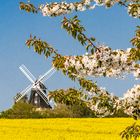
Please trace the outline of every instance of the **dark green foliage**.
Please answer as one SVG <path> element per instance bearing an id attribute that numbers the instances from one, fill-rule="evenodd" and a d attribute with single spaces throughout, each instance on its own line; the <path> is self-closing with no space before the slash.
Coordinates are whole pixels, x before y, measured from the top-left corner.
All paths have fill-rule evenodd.
<path id="1" fill-rule="evenodd" d="M 131 41 L 132 45 L 136 47 L 137 48 L 132 48 L 131 50 L 131 54 L 130 58 L 136 61 L 140 60 L 140 26 L 137 26 L 137 30 L 135 32 L 135 37 L 131 39 Z"/>
<path id="2" fill-rule="evenodd" d="M 123 108 L 122 108 L 118 110 L 112 115 L 106 116 L 111 118 L 118 117 L 124 117 L 122 118 L 130 117 L 124 112 Z"/>
<path id="3" fill-rule="evenodd" d="M 54 56 L 53 63 L 54 67 L 58 69 L 59 70 L 64 68 L 64 64 L 66 60 L 64 56 L 59 55 L 55 55 L 57 56 Z M 64 73 L 65 73 L 65 72 L 64 71 Z"/>
<path id="4" fill-rule="evenodd" d="M 15 119 L 38 118 L 75 118 L 90 117 L 94 117 L 94 113 L 88 108 L 85 106 L 77 105 L 73 105 L 69 106 L 64 104 L 58 104 L 56 108 L 54 110 L 50 109 L 44 109 L 38 110 L 31 105 L 26 103 L 19 103 L 15 105 L 12 108 L 5 111 L 1 112 L 0 117 L 1 118 Z"/>
<path id="5" fill-rule="evenodd" d="M 82 44 L 80 45 L 86 46 L 86 50 L 89 51 L 89 49 L 92 54 L 94 53 L 94 49 L 97 50 L 95 49 L 99 49 L 92 43 L 95 42 L 95 38 L 94 37 L 88 38 L 84 33 L 85 29 L 81 24 L 80 26 L 80 21 L 77 16 L 72 17 L 74 18 L 68 19 L 65 17 L 63 18 L 62 23 L 62 28 L 64 28 L 68 33 L 69 34 L 75 39 L 76 39 Z"/>
<path id="6" fill-rule="evenodd" d="M 69 105 L 80 104 L 84 103 L 83 102 L 81 99 L 82 92 L 78 90 L 71 88 L 70 88 L 66 90 L 63 89 L 52 91 L 49 93 L 49 98 L 51 98 L 49 99 L 54 98 L 55 102 L 57 103 Z"/>
<path id="7" fill-rule="evenodd" d="M 30 34 L 30 38 L 26 41 L 26 45 L 29 47 L 27 48 L 34 47 L 34 51 L 38 53 L 40 55 L 43 53 L 45 56 L 47 58 L 53 54 L 57 54 L 57 53 L 53 47 L 46 42 L 41 40 L 42 39 L 37 39 L 35 35 L 33 38 Z"/>
<path id="8" fill-rule="evenodd" d="M 91 111 L 88 107 L 79 105 L 72 105 L 58 104 L 56 108 L 53 110 L 46 109 L 42 114 L 43 117 L 46 118 L 81 118 L 85 117 L 83 118 L 90 117 L 95 117 L 95 116 L 93 112 L 94 111 Z"/>
<path id="9" fill-rule="evenodd" d="M 140 110 L 137 105 L 136 107 L 135 105 L 135 110 L 133 112 L 133 117 L 136 121 L 137 120 L 140 118 Z"/>
<path id="10" fill-rule="evenodd" d="M 50 98 L 54 98 L 55 102 L 61 104 L 65 104 L 69 109 L 69 110 L 73 112 L 73 117 L 95 117 L 94 113 L 87 105 L 87 103 L 82 100 L 81 101 L 82 92 L 78 90 L 72 88 L 68 88 L 70 89 L 64 90 L 62 89 L 50 92 L 49 94 Z"/>
<path id="11" fill-rule="evenodd" d="M 32 4 L 28 3 L 20 2 L 20 8 L 21 10 L 25 10 L 27 12 L 37 13 L 38 11 L 38 9 Z"/>
<path id="12" fill-rule="evenodd" d="M 74 114 L 76 118 L 83 118 L 90 117 L 91 118 L 96 117 L 94 111 L 92 111 L 89 107 L 88 108 L 86 104 L 76 104 L 78 105 L 74 105 L 70 106 L 70 108 Z"/>
<path id="13" fill-rule="evenodd" d="M 134 2 L 130 4 L 127 5 L 131 7 L 131 8 L 128 12 L 131 16 L 136 17 L 140 19 L 139 9 L 140 7 L 140 0 L 139 2 L 135 2 L 134 4 Z"/>
<path id="14" fill-rule="evenodd" d="M 84 78 L 79 78 L 78 80 L 81 87 L 87 91 L 92 91 L 90 90 L 94 89 L 96 93 L 97 88 L 98 88 L 95 81 L 93 84 L 92 80 L 88 80 Z"/>
<path id="15" fill-rule="evenodd" d="M 133 125 L 129 126 L 124 130 L 120 133 L 122 139 L 130 140 L 130 139 L 134 138 L 134 140 L 138 140 L 138 139 L 140 136 L 140 125 L 137 125 L 135 122 Z"/>
<path id="16" fill-rule="evenodd" d="M 70 107 L 64 104 L 58 104 L 56 108 L 53 110 L 46 109 L 43 114 L 42 114 L 44 118 L 73 118 L 78 116 L 79 115 L 75 113 L 77 112 L 73 112 Z"/>
<path id="17" fill-rule="evenodd" d="M 135 36 L 131 41 L 132 45 L 138 47 L 136 48 L 140 48 L 140 26 L 137 26 L 137 30 L 135 32 Z"/>
<path id="18" fill-rule="evenodd" d="M 0 116 L 2 118 L 9 118 L 13 119 L 18 118 L 40 118 L 41 116 L 40 114 L 35 111 L 34 112 L 34 107 L 30 104 L 22 102 L 19 102 L 15 104 L 15 106 L 14 104 L 12 108 L 2 112 Z"/>
<path id="19" fill-rule="evenodd" d="M 132 48 L 131 51 L 129 60 L 130 58 L 130 60 L 139 61 L 140 59 L 140 48 Z"/>

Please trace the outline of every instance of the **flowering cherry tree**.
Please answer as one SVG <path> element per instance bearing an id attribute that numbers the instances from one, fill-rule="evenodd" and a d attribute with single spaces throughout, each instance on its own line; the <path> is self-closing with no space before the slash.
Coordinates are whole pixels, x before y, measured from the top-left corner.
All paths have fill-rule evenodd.
<path id="1" fill-rule="evenodd" d="M 71 13 L 74 11 L 79 11 L 92 10 L 94 9 L 98 6 L 105 6 L 107 8 L 111 7 L 116 4 L 119 4 L 123 6 L 127 7 L 127 8 L 129 15 L 130 15 L 136 18 L 140 18 L 140 10 L 139 0 L 83 0 L 79 2 L 68 3 L 64 1 L 60 2 L 56 2 L 50 3 L 42 4 L 37 8 L 32 4 L 26 4 L 22 2 L 20 4 L 20 8 L 23 9 L 24 9 L 29 12 L 33 12 L 37 13 L 39 10 L 43 15 L 44 16 L 58 16 Z"/>
<path id="2" fill-rule="evenodd" d="M 137 27 L 134 38 L 130 41 L 134 47 L 126 50 L 113 50 L 108 46 L 101 44 L 95 45 L 97 40 L 93 37 L 87 37 L 85 34 L 85 28 L 81 25 L 80 21 L 77 16 L 74 17 L 68 20 L 65 16 L 62 21 L 62 27 L 75 39 L 77 39 L 86 50 L 86 53 L 80 56 L 63 56 L 56 50 L 46 42 L 39 39 L 35 36 L 31 36 L 26 42 L 26 44 L 29 48 L 33 46 L 36 53 L 45 55 L 46 58 L 50 56 L 53 57 L 53 66 L 58 70 L 60 70 L 66 75 L 73 80 L 78 81 L 80 85 L 84 90 L 85 94 L 82 96 L 82 100 L 86 101 L 88 107 L 96 112 L 97 117 L 102 117 L 107 116 L 113 114 L 122 107 L 128 115 L 132 116 L 136 119 L 140 118 L 140 85 L 134 85 L 134 87 L 126 92 L 122 98 L 120 98 L 111 94 L 104 89 L 100 87 L 98 87 L 96 83 L 92 82 L 92 80 L 88 80 L 87 77 L 103 77 L 126 78 L 127 74 L 132 73 L 136 79 L 140 79 L 140 66 L 139 62 L 140 58 L 140 26 Z M 69 14 L 76 11 L 94 10 L 98 6 L 104 6 L 107 8 L 111 7 L 116 4 L 123 6 L 126 8 L 129 15 L 135 18 L 140 18 L 140 0 L 81 0 L 83 1 L 70 3 L 64 2 L 57 2 L 42 4 L 37 7 L 30 3 L 31 2 L 26 3 L 20 2 L 20 8 L 28 12 L 36 13 L 40 12 L 44 16 L 49 16 L 54 17 Z"/>

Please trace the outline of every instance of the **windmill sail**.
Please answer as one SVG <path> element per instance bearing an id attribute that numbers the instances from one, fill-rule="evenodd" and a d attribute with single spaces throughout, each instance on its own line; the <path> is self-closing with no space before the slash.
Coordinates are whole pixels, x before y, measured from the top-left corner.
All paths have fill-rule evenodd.
<path id="1" fill-rule="evenodd" d="M 46 94 L 46 89 L 47 89 L 44 85 L 43 83 L 47 80 L 56 72 L 55 68 L 52 68 L 43 75 L 41 76 L 37 79 L 35 78 L 31 72 L 27 69 L 25 65 L 21 65 L 19 68 L 27 78 L 31 81 L 32 85 L 29 85 L 28 87 L 15 97 L 15 102 L 17 102 L 22 99 L 25 95 L 31 91 L 30 100 L 29 98 L 29 103 L 33 103 L 32 104 L 37 106 L 38 107 L 49 108 L 47 107 L 52 108 L 54 107 L 51 107 L 53 103 L 53 101 L 51 102 L 49 102 L 48 96 Z"/>
<path id="2" fill-rule="evenodd" d="M 34 83 L 36 79 L 31 72 L 27 69 L 25 65 L 21 65 L 19 68 L 28 79 L 33 83 Z"/>
<path id="3" fill-rule="evenodd" d="M 55 68 L 52 68 L 48 71 L 37 80 L 40 81 L 45 81 L 45 80 L 48 76 L 49 74 L 53 72 L 54 75 L 55 70 L 56 72 Z"/>
<path id="4" fill-rule="evenodd" d="M 17 94 L 15 97 L 15 102 L 17 102 L 23 98 L 26 94 L 30 92 L 33 86 L 34 85 L 29 85 L 28 87 L 21 92 L 19 93 L 21 94 Z"/>
<path id="5" fill-rule="evenodd" d="M 43 82 L 49 79 L 56 71 L 54 68 L 49 74 L 44 76 L 40 81 Z"/>

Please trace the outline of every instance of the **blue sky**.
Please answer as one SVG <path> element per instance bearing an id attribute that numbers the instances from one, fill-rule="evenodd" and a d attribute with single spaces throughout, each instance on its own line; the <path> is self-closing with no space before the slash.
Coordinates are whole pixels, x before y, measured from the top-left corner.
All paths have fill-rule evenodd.
<path id="1" fill-rule="evenodd" d="M 83 47 L 75 40 L 66 33 L 61 27 L 61 21 L 64 16 L 56 17 L 57 18 L 44 17 L 40 14 L 36 15 L 30 14 L 19 10 L 19 0 L 1 0 L 0 9 L 0 111 L 9 108 L 13 103 L 13 97 L 20 91 L 27 87 L 30 82 L 28 80 L 21 72 L 18 67 L 22 64 L 25 64 L 30 71 L 37 77 L 45 72 L 51 68 L 51 61 L 46 59 L 42 56 L 40 56 L 33 51 L 32 49 L 28 49 L 25 45 L 25 41 L 29 38 L 30 33 L 39 37 L 55 47 L 61 53 L 65 55 L 70 55 L 83 54 L 85 51 Z M 128 16 L 127 11 L 124 7 L 116 6 L 109 9 L 106 9 L 102 7 L 97 7 L 94 11 L 78 12 L 74 12 L 66 17 L 71 17 L 75 15 L 78 15 L 86 29 L 86 34 L 90 36 L 94 36 L 98 42 L 107 44 L 114 49 L 125 49 L 132 46 L 129 41 L 134 35 L 134 31 L 139 23 L 138 19 L 133 18 Z M 94 81 L 98 81 L 98 85 L 105 87 L 109 91 L 119 96 L 126 92 L 128 88 L 132 88 L 134 84 L 139 83 L 139 81 L 135 81 L 132 76 L 128 76 L 125 80 L 118 80 L 111 78 L 105 78 L 93 79 Z M 77 84 L 65 77 L 58 71 L 55 75 L 46 82 L 48 89 L 52 90 L 60 88 L 77 87 Z M 45 2 L 44 0 L 31 0 L 34 4 Z M 70 3 L 70 0 L 66 1 Z"/>

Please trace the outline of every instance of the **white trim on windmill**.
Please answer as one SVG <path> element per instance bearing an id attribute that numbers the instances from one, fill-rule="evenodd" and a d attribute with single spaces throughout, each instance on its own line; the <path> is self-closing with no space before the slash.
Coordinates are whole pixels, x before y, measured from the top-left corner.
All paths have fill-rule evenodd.
<path id="1" fill-rule="evenodd" d="M 46 94 L 42 88 L 41 90 L 40 84 L 43 84 L 44 86 L 44 82 L 50 78 L 56 71 L 54 67 L 52 68 L 43 75 L 42 75 L 38 77 L 40 78 L 36 79 L 31 72 L 27 69 L 25 65 L 21 65 L 19 68 L 26 77 L 30 80 L 32 84 L 30 85 L 19 94 L 15 97 L 15 102 L 18 102 L 19 101 L 27 94 L 33 89 L 35 89 L 37 94 L 44 100 L 47 105 L 51 106 L 51 108 L 54 108 L 54 106 L 52 105 L 52 101 L 50 102 L 47 95 Z M 53 103 L 53 105 L 54 104 L 56 103 Z"/>

